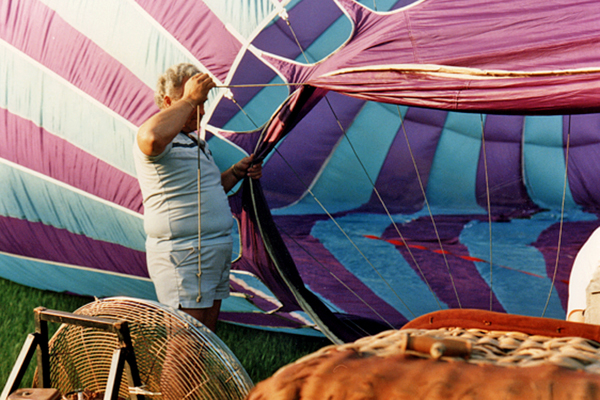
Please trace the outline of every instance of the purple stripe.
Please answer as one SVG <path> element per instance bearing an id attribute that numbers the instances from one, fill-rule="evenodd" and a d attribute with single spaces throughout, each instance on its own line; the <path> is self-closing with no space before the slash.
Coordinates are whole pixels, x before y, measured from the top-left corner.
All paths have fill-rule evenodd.
<path id="1" fill-rule="evenodd" d="M 327 217 L 319 217 L 303 215 L 297 216 L 276 217 L 275 221 L 280 231 L 306 285 L 314 292 L 327 299 L 349 314 L 356 315 L 399 327 L 406 323 L 407 319 L 396 310 L 378 296 L 354 275 L 347 271 L 343 266 L 317 239 L 310 235 L 310 231 L 317 220 Z M 377 311 L 385 320 L 375 313 L 367 305 Z M 299 246 L 296 241 L 304 237 Z"/>
<path id="2" fill-rule="evenodd" d="M 562 236 L 560 232 L 561 227 L 559 223 L 554 224 L 543 231 L 532 245 L 542 253 L 545 260 L 547 275 L 551 281 L 554 277 L 556 262 L 557 250 L 559 242 L 559 234 L 561 239 L 560 255 L 554 283 L 562 305 L 565 310 L 567 309 L 568 295 L 568 287 L 573 261 L 580 249 L 591 235 L 600 225 L 600 221 L 581 221 L 577 222 L 564 222 L 562 226 Z"/>
<path id="3" fill-rule="evenodd" d="M 484 158 L 482 145 L 477 174 L 476 195 L 478 204 L 487 210 L 486 177 L 486 168 L 485 164 L 487 161 L 487 175 L 489 186 L 490 198 L 493 214 L 509 212 L 514 215 L 515 211 L 528 213 L 540 210 L 531 200 L 523 183 L 522 174 L 522 132 L 524 121 L 524 116 L 511 116 L 487 115 L 485 123 L 485 143 L 486 153 Z"/>
<path id="4" fill-rule="evenodd" d="M 472 308 L 479 309 L 489 307 L 490 301 L 490 287 L 481 277 L 473 262 L 465 260 L 461 256 L 469 256 L 469 250 L 459 242 L 459 236 L 465 224 L 482 216 L 450 216 L 434 215 L 438 232 L 449 264 L 449 273 L 442 254 L 436 253 L 440 250 L 436 233 L 433 228 L 430 217 L 422 217 L 409 223 L 403 224 L 400 228 L 405 240 L 411 245 L 422 246 L 423 248 L 411 248 L 411 251 L 424 275 L 427 282 L 440 300 L 447 304 L 451 308 Z M 396 246 L 417 274 L 421 275 L 405 246 Z M 395 227 L 391 226 L 383 233 L 382 238 L 399 240 Z M 493 300 L 493 311 L 505 312 L 503 308 L 494 295 Z M 455 285 L 460 301 L 460 306 L 454 290 Z"/>
<path id="5" fill-rule="evenodd" d="M 502 80 L 488 79 L 474 80 L 454 79 L 449 76 L 439 76 L 393 70 L 386 71 L 363 71 L 309 79 L 306 83 L 320 88 L 334 91 L 365 100 L 460 111 L 477 112 L 544 114 L 590 113 L 600 111 L 600 89 L 598 85 L 600 73 L 594 74 L 571 75 L 568 80 L 563 77 L 515 78 L 507 78 Z"/>
<path id="6" fill-rule="evenodd" d="M 413 157 L 419 171 L 424 188 L 426 188 L 431 167 L 438 143 L 446 118 L 447 112 L 438 110 L 410 108 L 404 118 L 404 125 L 410 146 L 410 150 L 407 144 L 407 140 L 401 127 L 388 151 L 388 155 L 381 169 L 376 182 L 376 187 L 386 206 L 393 213 L 403 212 L 407 213 L 419 211 L 424 205 L 424 199 L 415 168 L 413 164 Z M 364 206 L 365 211 L 381 211 L 383 207 L 378 197 L 374 193 L 368 204 Z"/>
<path id="7" fill-rule="evenodd" d="M 598 7 L 594 1 L 574 1 L 570 0 L 554 1 L 551 5 L 534 0 L 526 0 L 491 3 L 485 0 L 440 0 L 424 2 L 407 10 L 406 14 L 410 20 L 411 38 L 419 48 L 418 52 L 420 61 L 424 63 L 444 61 L 445 65 L 474 66 L 484 69 L 530 70 L 595 67 L 600 50 L 594 44 L 597 40 Z"/>
<path id="8" fill-rule="evenodd" d="M 236 102 L 227 100 L 221 101 L 211 117 L 211 125 L 221 127 L 225 124 L 242 109 L 262 90 L 270 90 L 270 88 L 264 88 L 260 86 L 248 87 L 230 88 Z M 248 52 L 245 54 L 236 70 L 235 74 L 230 83 L 231 85 L 242 84 L 257 84 L 269 82 L 276 76 L 275 72 L 252 54 Z M 277 95 L 281 97 L 281 101 L 286 99 L 279 94 Z M 255 125 L 263 122 L 254 121 Z M 274 108 L 272 112 L 277 111 Z M 258 129 L 259 125 L 254 128 Z"/>
<path id="9" fill-rule="evenodd" d="M 180 42 L 206 67 L 220 80 L 224 81 L 235 59 L 241 48 L 239 41 L 227 31 L 224 25 L 203 2 L 191 2 L 187 0 L 155 1 L 151 0 L 135 0 L 143 8 L 161 25 Z"/>
<path id="10" fill-rule="evenodd" d="M 71 144 L 53 135 L 29 121 L 10 113 L 6 110 L 0 108 L 0 157 L 7 160 L 65 183 L 89 193 L 137 212 L 142 212 L 142 197 L 137 179 L 101 161 Z"/>
<path id="11" fill-rule="evenodd" d="M 153 102 L 153 92 L 132 73 L 86 37 L 69 25 L 55 12 L 37 0 L 20 0 L 18 6 L 0 7 L 0 38 L 39 62 L 134 124 L 139 125 L 157 110 Z"/>
<path id="12" fill-rule="evenodd" d="M 262 181 L 263 189 L 272 209 L 288 205 L 298 199 L 312 182 L 338 142 L 343 133 L 329 107 L 325 101 L 321 101 L 294 129 L 281 144 L 277 151 L 265 166 Z M 329 92 L 328 99 L 345 130 L 352 122 L 364 103 L 361 101 Z"/>
<path id="13" fill-rule="evenodd" d="M 36 222 L 32 222 L 6 217 L 0 217 L 0 251 L 16 255 L 42 260 L 72 265 L 142 277 L 148 277 L 146 266 L 145 253 L 127 248 L 120 245 L 91 239 L 87 237 L 71 233 L 63 229 L 59 229 Z"/>
<path id="14" fill-rule="evenodd" d="M 301 54 L 301 50 L 305 50 L 327 30 L 334 21 L 342 15 L 341 11 L 334 2 L 325 2 L 321 0 L 304 0 L 296 5 L 288 12 L 289 16 L 289 21 L 295 35 L 299 40 L 301 48 L 300 49 L 292 32 L 285 21 L 279 19 L 273 24 L 260 33 L 254 41 L 253 44 L 257 47 L 268 52 L 279 55 L 289 59 L 295 59 Z M 304 57 L 302 57 L 299 62 L 305 62 Z M 309 60 L 312 62 L 317 60 Z"/>

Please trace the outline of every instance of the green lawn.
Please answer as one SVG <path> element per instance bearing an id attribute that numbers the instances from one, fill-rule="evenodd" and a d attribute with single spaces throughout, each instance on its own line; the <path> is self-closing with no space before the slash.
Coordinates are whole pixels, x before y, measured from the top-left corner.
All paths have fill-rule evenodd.
<path id="1" fill-rule="evenodd" d="M 0 336 L 2 355 L 0 362 L 0 380 L 2 389 L 13 367 L 27 335 L 34 331 L 33 309 L 40 306 L 51 309 L 71 312 L 94 300 L 90 298 L 39 290 L 23 286 L 0 278 Z M 270 332 L 242 327 L 220 322 L 217 328 L 217 334 L 238 358 L 252 379 L 256 383 L 268 377 L 281 367 L 330 343 L 327 339 Z M 22 387 L 30 386 L 35 368 L 33 361 L 22 383 Z M 58 328 L 57 324 L 49 324 L 51 334 Z"/>

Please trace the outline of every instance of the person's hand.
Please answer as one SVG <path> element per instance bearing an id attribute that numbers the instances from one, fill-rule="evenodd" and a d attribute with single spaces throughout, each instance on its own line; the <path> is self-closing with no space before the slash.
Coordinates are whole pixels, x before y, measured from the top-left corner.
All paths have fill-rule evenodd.
<path id="1" fill-rule="evenodd" d="M 234 173 L 238 179 L 242 179 L 247 176 L 253 179 L 258 179 L 262 177 L 262 161 L 253 164 L 254 158 L 254 154 L 249 156 L 242 159 L 235 164 L 234 165 Z"/>
<path id="2" fill-rule="evenodd" d="M 209 91 L 217 85 L 207 73 L 202 74 L 197 74 L 188 79 L 184 87 L 184 91 L 183 98 L 192 102 L 195 106 L 201 105 L 207 100 Z"/>

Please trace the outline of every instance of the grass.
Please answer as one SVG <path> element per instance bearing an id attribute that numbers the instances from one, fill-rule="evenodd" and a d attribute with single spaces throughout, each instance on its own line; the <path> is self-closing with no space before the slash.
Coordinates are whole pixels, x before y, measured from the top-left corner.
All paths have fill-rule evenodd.
<path id="1" fill-rule="evenodd" d="M 27 335 L 35 330 L 33 311 L 36 307 L 42 306 L 51 309 L 71 312 L 93 300 L 92 298 L 39 290 L 17 284 L 0 278 L 0 346 L 2 356 L 0 360 L 0 391 L 3 389 L 18 356 Z M 317 350 L 331 343 L 326 339 L 271 332 L 248 328 L 220 322 L 217 327 L 217 334 L 237 357 L 255 383 L 265 379 L 281 367 Z M 30 387 L 35 369 L 35 360 L 33 360 L 22 382 L 21 387 Z M 49 324 L 50 335 L 58 328 L 58 324 Z"/>

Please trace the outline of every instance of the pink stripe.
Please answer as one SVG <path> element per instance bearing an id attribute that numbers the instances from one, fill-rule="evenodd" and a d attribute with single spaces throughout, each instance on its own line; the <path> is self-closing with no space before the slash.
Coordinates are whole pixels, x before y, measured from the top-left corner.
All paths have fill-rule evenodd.
<path id="1" fill-rule="evenodd" d="M 139 125 L 157 110 L 153 102 L 153 92 L 132 73 L 86 37 L 68 24 L 55 12 L 36 0 L 20 0 L 0 7 L 0 38 L 56 73 L 134 124 Z"/>
<path id="2" fill-rule="evenodd" d="M 223 24 L 204 3 L 185 0 L 159 1 L 142 0 L 136 0 L 142 7 L 181 43 L 205 66 L 220 80 L 224 81 L 235 59 L 241 48 L 239 41 L 228 32 Z"/>
<path id="3" fill-rule="evenodd" d="M 0 108 L 0 157 L 68 184 L 89 193 L 137 212 L 142 212 L 142 197 L 137 179 L 96 158 L 71 144 L 53 135 L 29 121 L 12 114 L 5 110 Z"/>

